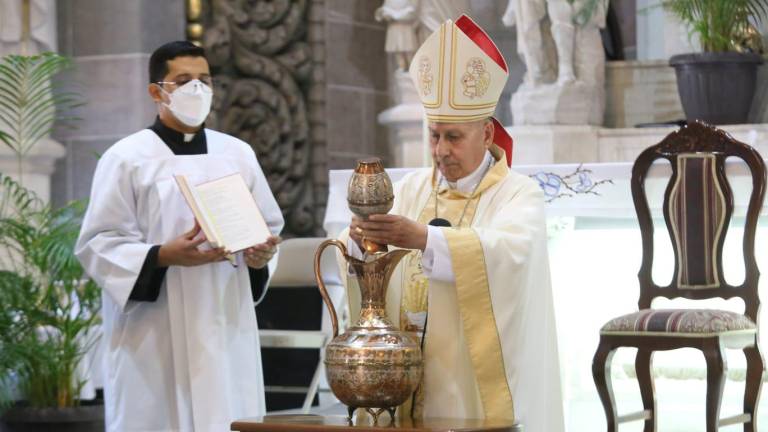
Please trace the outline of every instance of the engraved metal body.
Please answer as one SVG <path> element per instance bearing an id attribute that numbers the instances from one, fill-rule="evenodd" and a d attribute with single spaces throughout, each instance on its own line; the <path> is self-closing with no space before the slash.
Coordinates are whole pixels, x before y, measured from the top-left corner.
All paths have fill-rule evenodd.
<path id="1" fill-rule="evenodd" d="M 410 251 L 401 249 L 386 253 L 377 253 L 374 260 L 367 262 L 361 261 L 349 256 L 344 244 L 337 240 L 327 240 L 318 247 L 315 257 L 315 274 L 322 297 L 330 312 L 334 338 L 326 347 L 325 356 L 326 375 L 331 389 L 336 397 L 347 406 L 350 419 L 357 408 L 365 408 L 377 422 L 379 414 L 386 410 L 393 420 L 397 406 L 407 401 L 420 382 L 423 367 L 421 350 L 418 341 L 411 333 L 399 331 L 387 317 L 385 301 L 389 279 L 397 264 Z M 357 322 L 344 334 L 339 335 L 337 315 L 325 288 L 320 271 L 320 260 L 323 250 L 330 245 L 338 247 L 352 270 L 358 277 L 361 294 L 361 311 Z"/>
<path id="2" fill-rule="evenodd" d="M 350 210 L 359 217 L 365 219 L 374 214 L 387 214 L 393 206 L 394 198 L 392 183 L 379 158 L 360 159 L 349 182 L 347 199 Z M 363 246 L 369 254 L 386 250 L 386 246 L 363 239 Z"/>

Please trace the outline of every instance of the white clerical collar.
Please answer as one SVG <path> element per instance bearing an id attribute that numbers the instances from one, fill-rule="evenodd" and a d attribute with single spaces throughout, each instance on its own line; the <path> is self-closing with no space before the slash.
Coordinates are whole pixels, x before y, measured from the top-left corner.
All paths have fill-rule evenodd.
<path id="1" fill-rule="evenodd" d="M 479 182 L 481 182 L 493 157 L 490 151 L 486 150 L 484 158 L 477 168 L 469 175 L 456 181 L 456 182 L 446 181 L 449 188 L 458 190 L 459 192 L 466 193 L 471 193 L 476 187 Z M 440 174 L 441 178 L 442 174 Z"/>
<path id="2" fill-rule="evenodd" d="M 183 134 L 184 141 L 185 143 L 189 142 L 194 138 L 195 134 L 196 133 L 190 133 L 192 134 L 186 133 Z"/>

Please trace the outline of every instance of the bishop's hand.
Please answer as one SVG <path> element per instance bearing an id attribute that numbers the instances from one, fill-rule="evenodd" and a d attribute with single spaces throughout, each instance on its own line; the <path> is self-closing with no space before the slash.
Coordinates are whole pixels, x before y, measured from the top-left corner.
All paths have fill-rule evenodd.
<path id="1" fill-rule="evenodd" d="M 252 268 L 259 269 L 264 267 L 274 255 L 277 251 L 277 245 L 283 240 L 278 236 L 270 236 L 266 242 L 250 247 L 244 251 L 244 258 L 247 265 Z"/>
<path id="2" fill-rule="evenodd" d="M 185 266 L 195 266 L 224 260 L 228 252 L 222 248 L 217 248 L 203 251 L 198 249 L 198 246 L 207 241 L 205 235 L 199 235 L 201 231 L 199 224 L 195 223 L 195 226 L 191 230 L 172 240 L 164 244 L 159 248 L 158 255 L 158 266 L 165 267 L 174 265 Z"/>
<path id="3" fill-rule="evenodd" d="M 363 219 L 357 216 L 353 215 L 350 223 L 349 230 L 349 235 L 352 240 L 357 244 L 361 251 L 364 251 L 364 247 L 362 243 L 362 229 L 360 225 Z"/>
<path id="4" fill-rule="evenodd" d="M 350 227 L 350 237 L 360 246 L 363 237 L 367 240 L 381 244 L 394 246 L 399 248 L 424 250 L 426 248 L 427 236 L 427 226 L 400 215 L 382 214 L 369 216 L 366 221 L 354 215 Z"/>

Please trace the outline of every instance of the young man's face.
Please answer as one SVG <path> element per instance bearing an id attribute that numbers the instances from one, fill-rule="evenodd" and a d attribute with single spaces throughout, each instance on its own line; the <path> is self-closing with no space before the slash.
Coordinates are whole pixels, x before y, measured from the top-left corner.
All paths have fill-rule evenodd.
<path id="1" fill-rule="evenodd" d="M 149 86 L 149 93 L 152 98 L 158 105 L 158 112 L 161 120 L 166 124 L 177 130 L 187 133 L 191 133 L 198 129 L 197 127 L 191 127 L 184 124 L 177 119 L 166 105 L 170 103 L 170 99 L 169 95 L 188 82 L 197 79 L 207 86 L 212 87 L 212 80 L 208 63 L 204 57 L 194 56 L 181 56 L 168 61 L 168 71 L 160 82 L 151 83 Z"/>
<path id="2" fill-rule="evenodd" d="M 168 72 L 162 80 L 163 84 L 156 84 L 161 86 L 167 93 L 171 93 L 179 87 L 192 80 L 197 79 L 210 87 L 212 86 L 212 80 L 208 63 L 204 57 L 182 56 L 184 57 L 177 57 L 167 62 L 168 68 Z M 158 102 L 168 102 L 167 94 L 159 91 L 161 100 L 154 99 Z"/>

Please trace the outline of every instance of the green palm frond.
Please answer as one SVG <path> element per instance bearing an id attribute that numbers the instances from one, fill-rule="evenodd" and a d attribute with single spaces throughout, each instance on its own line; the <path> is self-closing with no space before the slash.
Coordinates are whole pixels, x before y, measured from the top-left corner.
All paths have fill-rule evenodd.
<path id="1" fill-rule="evenodd" d="M 80 104 L 77 95 L 63 90 L 53 77 L 72 64 L 68 58 L 52 53 L 45 53 L 35 56 L 8 55 L 0 59 L 0 141 L 6 145 L 20 158 L 28 154 L 36 143 L 51 132 L 55 124 L 69 119 L 65 113 Z"/>
<path id="2" fill-rule="evenodd" d="M 677 16 L 683 23 L 687 25 L 692 33 L 698 35 L 704 51 L 713 52 L 731 51 L 750 26 L 750 18 L 759 24 L 768 14 L 768 0 L 663 0 L 662 5 Z"/>

